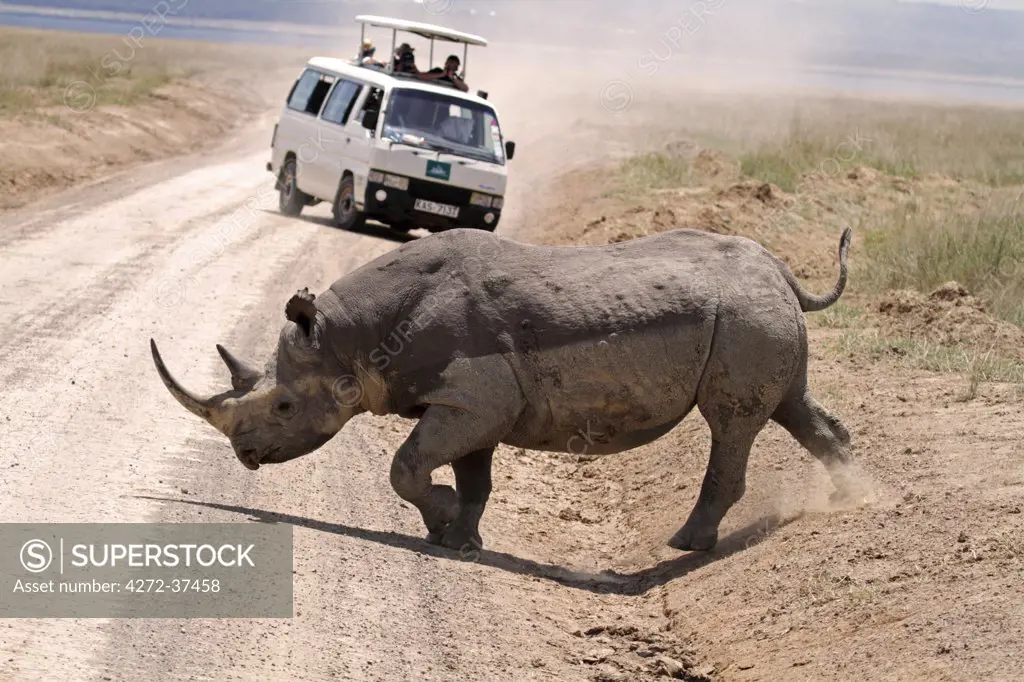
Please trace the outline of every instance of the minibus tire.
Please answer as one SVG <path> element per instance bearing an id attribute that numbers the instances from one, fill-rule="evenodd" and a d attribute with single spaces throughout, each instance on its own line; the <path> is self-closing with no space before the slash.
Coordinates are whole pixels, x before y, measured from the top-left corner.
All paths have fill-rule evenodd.
<path id="1" fill-rule="evenodd" d="M 365 216 L 355 205 L 355 191 L 353 177 L 346 174 L 342 179 L 335 197 L 333 205 L 333 214 L 338 228 L 346 230 L 355 230 L 361 228 L 365 222 Z"/>
<path id="2" fill-rule="evenodd" d="M 281 172 L 280 182 L 279 209 L 282 214 L 291 217 L 299 216 L 304 206 L 306 206 L 310 197 L 297 188 L 297 173 L 296 162 L 294 158 L 289 158 L 285 162 Z"/>

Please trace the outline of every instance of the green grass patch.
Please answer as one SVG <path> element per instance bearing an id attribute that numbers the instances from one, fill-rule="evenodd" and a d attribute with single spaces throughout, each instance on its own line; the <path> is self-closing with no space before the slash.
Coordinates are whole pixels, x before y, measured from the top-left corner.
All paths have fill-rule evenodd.
<path id="1" fill-rule="evenodd" d="M 668 103 L 651 136 L 656 140 L 688 139 L 738 161 L 744 177 L 772 184 L 793 193 L 810 174 L 835 178 L 861 164 L 897 178 L 918 178 L 934 174 L 1001 187 L 1024 184 L 1024 111 L 1019 108 L 934 104 L 835 97 L 754 96 L 694 93 Z M 682 184 L 691 184 L 695 181 L 683 172 L 662 172 L 655 177 L 673 177 Z M 637 166 L 675 165 L 656 153 Z M 687 165 L 684 158 L 674 163 Z M 677 122 L 667 126 L 665 119 Z"/>
<path id="2" fill-rule="evenodd" d="M 827 345 L 833 353 L 846 356 L 866 356 L 876 361 L 885 358 L 914 368 L 932 372 L 964 374 L 966 384 L 956 399 L 965 401 L 975 398 L 979 387 L 982 382 L 1005 382 L 1024 386 L 1024 363 L 1017 359 L 998 355 L 994 351 L 961 345 L 947 346 L 921 340 L 890 336 L 873 330 L 849 330 Z"/>
<path id="3" fill-rule="evenodd" d="M 816 172 L 820 174 L 835 174 L 842 164 L 837 157 L 837 145 L 830 146 L 827 139 L 815 136 L 805 136 L 798 132 L 794 132 L 783 142 L 768 145 L 740 156 L 740 167 L 742 174 L 753 179 L 774 184 L 784 191 L 795 192 L 801 179 L 806 175 Z"/>
<path id="4" fill-rule="evenodd" d="M 191 78 L 202 73 L 231 74 L 259 74 L 294 60 L 297 69 L 305 60 L 297 61 L 298 53 L 286 48 L 263 47 L 256 51 L 239 46 L 147 37 L 136 43 L 123 36 L 88 34 L 0 27 L 0 117 L 37 114 L 43 118 L 54 113 L 66 114 L 65 103 L 79 112 L 106 105 L 130 106 L 148 98 L 159 88 L 171 82 Z M 56 108 L 59 112 L 39 111 Z"/>
<path id="5" fill-rule="evenodd" d="M 774 183 L 788 191 L 794 191 L 803 175 L 816 171 L 832 174 L 856 165 L 865 165 L 896 177 L 913 178 L 935 173 L 958 179 L 973 180 L 997 187 L 1024 184 L 1024 111 L 1019 108 L 934 104 L 837 97 L 723 96 L 715 97 L 694 97 L 679 105 L 678 120 L 684 121 L 681 132 L 696 140 L 715 140 L 707 144 L 740 160 L 743 172 L 749 177 Z"/>
<path id="6" fill-rule="evenodd" d="M 818 328 L 839 329 L 855 327 L 863 315 L 863 311 L 859 308 L 845 304 L 840 301 L 821 312 L 807 317 L 811 324 Z"/>
<path id="7" fill-rule="evenodd" d="M 914 178 L 919 176 L 914 160 L 892 156 L 888 157 L 878 156 L 866 156 L 861 162 L 866 165 L 891 176 L 907 178 Z"/>
<path id="8" fill-rule="evenodd" d="M 839 177 L 857 165 L 864 165 L 893 176 L 911 178 L 918 176 L 918 170 L 913 159 L 899 155 L 892 149 L 870 149 L 868 140 L 859 141 L 852 137 L 842 138 L 836 133 L 829 134 L 817 133 L 806 134 L 796 132 L 783 141 L 766 145 L 740 156 L 740 167 L 743 175 L 764 182 L 771 182 L 787 192 L 795 192 L 803 179 L 809 176 L 824 178 Z"/>
<path id="9" fill-rule="evenodd" d="M 740 170 L 743 175 L 760 181 L 774 184 L 784 191 L 795 192 L 801 172 L 796 168 L 779 152 L 764 151 L 752 154 L 746 154 L 740 157 Z"/>
<path id="10" fill-rule="evenodd" d="M 957 280 L 972 293 L 986 301 L 997 316 L 1017 324 L 1024 324 L 1024 213 L 1016 202 L 1007 206 L 989 208 L 976 214 L 941 213 L 936 215 L 923 210 L 916 204 L 908 204 L 886 217 L 864 226 L 867 261 L 865 268 L 867 279 L 876 289 L 911 288 L 927 292 L 950 280 Z"/>
<path id="11" fill-rule="evenodd" d="M 617 183 L 605 194 L 611 196 L 634 195 L 643 191 L 668 189 L 691 186 L 696 183 L 696 174 L 689 161 L 683 157 L 661 153 L 646 153 L 628 158 L 621 163 L 617 170 Z"/>
<path id="12" fill-rule="evenodd" d="M 26 114 L 38 110 L 66 105 L 77 111 L 89 110 L 96 106 L 113 105 L 130 106 L 149 96 L 159 88 L 171 82 L 178 74 L 175 68 L 152 66 L 126 69 L 116 75 L 99 74 L 98 78 L 86 68 L 87 64 L 72 62 L 50 61 L 41 73 L 34 77 L 8 78 L 0 81 L 0 113 L 13 114 Z"/>

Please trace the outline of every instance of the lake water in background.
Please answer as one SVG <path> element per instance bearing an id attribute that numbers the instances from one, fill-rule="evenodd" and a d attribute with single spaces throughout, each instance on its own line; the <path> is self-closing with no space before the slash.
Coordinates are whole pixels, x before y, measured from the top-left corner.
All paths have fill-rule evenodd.
<path id="1" fill-rule="evenodd" d="M 180 39 L 233 43 L 289 45 L 332 45 L 337 43 L 322 35 L 286 33 L 271 30 L 263 31 L 244 28 L 232 28 L 193 26 L 167 23 L 160 28 L 157 38 Z M 140 26 L 140 22 L 116 19 L 92 18 L 12 12 L 0 12 L 0 25 L 15 26 L 25 28 L 108 34 L 126 36 L 135 28 Z M 344 30 L 339 27 L 339 34 Z"/>
<path id="2" fill-rule="evenodd" d="M 852 93 L 1018 105 L 1024 105 L 1024 83 L 1005 83 L 964 79 L 869 72 L 836 71 L 817 69 L 793 71 L 772 76 L 771 87 L 839 91 Z M 159 38 L 195 40 L 229 43 L 302 46 L 311 48 L 311 54 L 318 48 L 337 48 L 353 35 L 353 28 L 338 26 L 338 38 L 316 33 L 300 33 L 244 27 L 215 27 L 166 23 L 159 32 Z M 12 12 L 0 12 L 0 25 L 127 36 L 140 22 L 125 19 L 99 18 Z M 574 48 L 550 48 L 562 52 L 580 52 Z M 623 51 L 624 58 L 632 61 L 636 56 Z M 532 46 L 531 50 L 544 50 L 544 46 Z"/>

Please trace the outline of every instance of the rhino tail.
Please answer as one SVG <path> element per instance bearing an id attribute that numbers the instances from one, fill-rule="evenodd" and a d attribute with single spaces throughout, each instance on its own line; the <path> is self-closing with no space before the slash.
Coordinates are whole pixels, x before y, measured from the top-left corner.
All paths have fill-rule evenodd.
<path id="1" fill-rule="evenodd" d="M 846 227 L 842 233 L 839 248 L 840 272 L 837 282 L 829 293 L 822 295 L 813 294 L 804 289 L 788 267 L 783 264 L 783 272 L 790 286 L 798 298 L 802 311 L 807 312 L 813 312 L 823 310 L 834 304 L 841 296 L 847 283 L 848 269 L 847 265 L 848 251 L 851 243 L 852 231 L 850 227 Z"/>

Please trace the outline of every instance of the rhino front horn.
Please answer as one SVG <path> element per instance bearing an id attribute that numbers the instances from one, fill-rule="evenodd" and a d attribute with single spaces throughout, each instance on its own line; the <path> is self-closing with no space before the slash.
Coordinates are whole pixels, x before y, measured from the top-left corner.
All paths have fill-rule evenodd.
<path id="1" fill-rule="evenodd" d="M 200 417 L 217 427 L 216 413 L 217 409 L 212 400 L 206 400 L 198 398 L 178 384 L 170 374 L 163 362 L 156 345 L 155 341 L 151 338 L 151 350 L 156 367 L 165 386 L 180 404 L 195 415 Z"/>
<path id="2" fill-rule="evenodd" d="M 247 391 L 252 389 L 258 381 L 261 375 L 260 371 L 253 366 L 231 354 L 226 348 L 217 343 L 216 347 L 220 355 L 227 366 L 231 374 L 233 389 L 241 391 Z"/>

